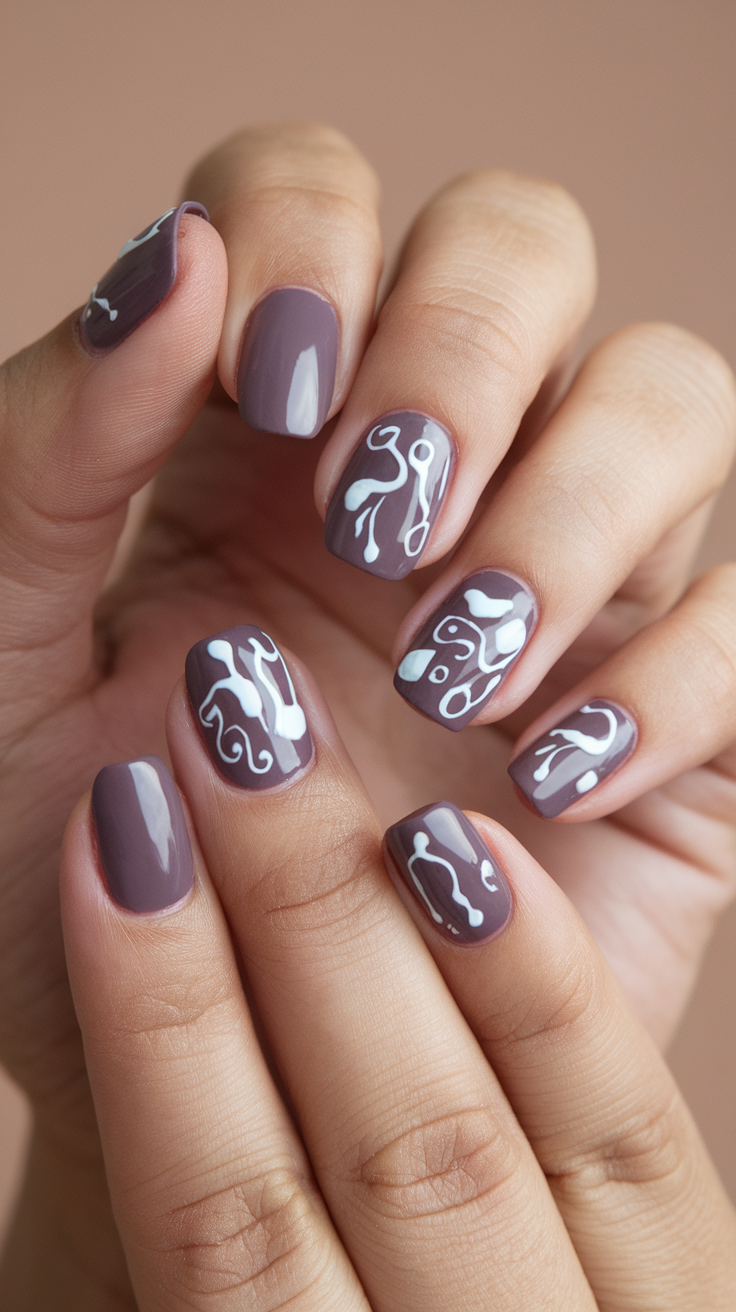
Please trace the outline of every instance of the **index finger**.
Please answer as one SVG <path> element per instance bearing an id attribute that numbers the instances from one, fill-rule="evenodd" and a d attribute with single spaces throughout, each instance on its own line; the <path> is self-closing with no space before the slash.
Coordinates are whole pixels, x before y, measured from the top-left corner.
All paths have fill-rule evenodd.
<path id="1" fill-rule="evenodd" d="M 224 388 L 238 403 L 243 420 L 254 429 L 305 438 L 313 437 L 344 402 L 361 358 L 373 316 L 382 255 L 378 215 L 379 188 L 374 172 L 356 148 L 339 131 L 315 123 L 283 123 L 251 126 L 221 145 L 197 166 L 186 185 L 207 205 L 213 223 L 223 237 L 229 262 L 229 288 L 219 358 L 219 375 Z"/>

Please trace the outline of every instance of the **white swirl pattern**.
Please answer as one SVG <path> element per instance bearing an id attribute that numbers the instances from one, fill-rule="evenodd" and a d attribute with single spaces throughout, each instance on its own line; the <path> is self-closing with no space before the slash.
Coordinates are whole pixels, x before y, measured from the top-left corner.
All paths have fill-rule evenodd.
<path id="1" fill-rule="evenodd" d="M 443 917 L 435 908 L 415 871 L 414 866 L 417 860 L 438 865 L 445 868 L 449 874 L 452 886 L 452 900 L 466 910 L 469 926 L 476 928 L 483 924 L 484 914 L 480 909 L 473 907 L 461 889 L 455 867 L 443 857 L 431 854 L 428 849 L 430 841 L 429 834 L 420 830 L 413 836 L 413 853 L 407 864 L 410 875 L 421 897 L 428 908 L 435 923 L 443 924 Z M 490 862 L 484 861 L 481 876 L 484 886 L 491 891 L 496 886 L 488 885 L 487 880 L 492 871 Z"/>
<path id="2" fill-rule="evenodd" d="M 409 466 L 414 471 L 415 479 L 411 502 L 411 520 L 403 539 L 404 554 L 410 558 L 417 557 L 423 550 L 431 527 L 429 499 L 427 493 L 429 474 L 436 455 L 435 444 L 425 434 L 411 443 L 406 458 L 397 444 L 402 432 L 399 425 L 389 424 L 382 427 L 379 423 L 370 430 L 366 439 L 366 446 L 373 452 L 388 451 L 398 464 L 394 478 L 382 480 L 370 477 L 363 477 L 350 484 L 344 495 L 344 508 L 351 513 L 359 510 L 369 498 L 377 496 L 378 500 L 369 504 L 355 520 L 354 532 L 356 540 L 360 538 L 367 523 L 368 529 L 363 558 L 369 565 L 377 560 L 381 551 L 380 535 L 376 531 L 377 515 L 387 497 L 405 486 L 409 478 Z M 439 497 L 443 494 L 449 470 L 450 459 L 447 455 L 441 475 Z M 374 437 L 388 439 L 377 443 Z M 418 509 L 420 518 L 416 519 Z"/>
<path id="3" fill-rule="evenodd" d="M 501 680 L 501 673 L 518 655 L 526 642 L 527 630 L 524 621 L 518 617 L 487 632 L 471 619 L 455 613 L 442 618 L 433 630 L 432 639 L 438 646 L 455 646 L 461 648 L 449 657 L 464 664 L 474 655 L 477 669 L 469 678 L 449 688 L 439 703 L 439 712 L 444 719 L 450 720 L 465 715 L 473 707 L 480 704 Z M 480 617 L 499 618 L 513 608 L 513 602 L 488 596 L 477 588 L 470 588 L 463 595 L 471 614 Z M 437 652 L 429 648 L 409 652 L 400 665 L 398 673 L 400 678 L 413 682 L 424 673 Z M 442 664 L 433 668 L 428 677 L 430 682 L 440 684 L 450 678 L 450 667 Z M 488 644 L 492 640 L 499 659 L 488 659 Z M 479 692 L 475 691 L 480 681 L 483 685 Z"/>
<path id="4" fill-rule="evenodd" d="M 234 650 L 230 642 L 222 638 L 210 640 L 207 647 L 208 656 L 225 664 L 229 674 L 213 683 L 198 710 L 199 720 L 205 728 L 216 728 L 216 749 L 222 761 L 231 764 L 241 761 L 245 749 L 250 770 L 255 774 L 266 774 L 274 765 L 274 754 L 264 748 L 258 754 L 259 765 L 255 762 L 250 738 L 244 726 L 237 723 L 226 725 L 224 712 L 215 697 L 219 691 L 226 690 L 235 697 L 247 719 L 257 720 L 268 737 L 275 735 L 294 741 L 301 739 L 307 731 L 306 718 L 297 701 L 292 679 L 280 653 L 273 642 L 269 651 L 255 635 L 248 639 L 253 654 L 240 650 L 241 658 L 251 658 L 254 669 L 252 679 L 243 675 L 236 667 Z M 272 671 L 267 667 L 274 665 L 279 669 L 287 684 L 292 701 L 286 702 Z M 242 741 L 237 738 L 229 744 L 229 754 L 224 739 L 230 735 L 239 735 Z"/>
<path id="5" fill-rule="evenodd" d="M 533 772 L 533 779 L 541 784 L 549 775 L 552 763 L 557 756 L 574 748 L 578 748 L 592 757 L 599 757 L 607 753 L 613 742 L 618 726 L 617 718 L 613 711 L 605 707 L 597 707 L 586 705 L 579 710 L 581 714 L 602 714 L 608 722 L 608 730 L 603 738 L 599 739 L 575 729 L 558 728 L 550 731 L 549 737 L 562 737 L 565 741 L 560 745 L 551 742 L 534 751 L 535 756 L 545 756 L 544 762 Z M 576 783 L 577 792 L 583 793 L 589 791 L 599 780 L 594 770 L 588 770 Z"/>

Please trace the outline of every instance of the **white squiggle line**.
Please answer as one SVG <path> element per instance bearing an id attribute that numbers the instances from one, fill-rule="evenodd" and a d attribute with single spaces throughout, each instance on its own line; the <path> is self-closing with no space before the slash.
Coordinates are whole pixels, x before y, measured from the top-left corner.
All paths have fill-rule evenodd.
<path id="1" fill-rule="evenodd" d="M 297 700 L 293 683 L 287 667 L 278 649 L 271 639 L 273 651 L 269 652 L 255 636 L 250 636 L 249 641 L 255 653 L 256 674 L 262 686 L 271 698 L 274 715 L 274 732 L 284 738 L 294 741 L 301 739 L 306 731 L 306 718 L 302 709 Z M 270 664 L 277 664 L 285 676 L 292 701 L 287 705 L 271 672 L 265 670 L 263 664 L 264 660 Z"/>
<path id="2" fill-rule="evenodd" d="M 455 903 L 466 908 L 470 927 L 478 927 L 483 923 L 484 917 L 483 912 L 472 906 L 468 899 L 461 891 L 456 871 L 452 864 L 443 858 L 429 853 L 428 848 L 430 840 L 428 834 L 422 830 L 414 834 L 413 845 L 413 854 L 408 862 L 408 868 L 413 880 L 431 911 L 433 917 L 437 923 L 441 923 L 442 917 L 438 915 L 431 905 L 425 891 L 413 869 L 414 862 L 418 859 L 443 866 L 449 872 L 452 883 L 452 898 Z"/>
<path id="3" fill-rule="evenodd" d="M 533 774 L 535 782 L 543 782 L 549 775 L 552 762 L 558 754 L 572 747 L 578 747 L 590 756 L 600 756 L 610 748 L 617 730 L 618 722 L 614 712 L 606 708 L 586 705 L 581 708 L 581 713 L 602 714 L 608 719 L 609 729 L 603 739 L 597 739 L 574 729 L 555 729 L 550 731 L 549 736 L 559 736 L 566 740 L 562 745 L 556 746 L 550 743 L 534 752 L 536 756 L 545 756 L 546 758 Z"/>
<path id="4" fill-rule="evenodd" d="M 478 625 L 462 616 L 452 615 L 443 617 L 433 632 L 433 640 L 441 645 L 460 645 L 466 648 L 465 652 L 455 653 L 455 660 L 466 660 L 475 650 L 476 644 L 468 638 L 458 637 L 442 638 L 441 629 L 452 621 L 470 627 L 478 636 L 476 659 L 480 673 L 494 675 L 488 682 L 478 696 L 473 698 L 472 691 L 477 675 L 448 690 L 440 701 L 439 712 L 444 718 L 457 718 L 482 701 L 500 681 L 502 675 L 496 672 L 502 670 L 515 659 L 522 647 L 526 638 L 526 627 L 517 647 L 499 660 L 489 664 L 486 658 L 486 634 Z M 463 699 L 460 709 L 454 711 L 450 710 L 451 703 L 456 696 Z"/>
<path id="5" fill-rule="evenodd" d="M 429 471 L 435 456 L 435 446 L 425 438 L 420 438 L 413 442 L 408 453 L 408 460 L 418 477 L 417 486 L 417 493 L 422 519 L 406 533 L 403 544 L 406 555 L 413 558 L 419 554 L 424 546 L 431 526 L 429 518 L 429 504 L 426 494 L 426 490 Z M 418 530 L 421 534 L 419 543 L 415 550 L 410 550 L 409 541 Z M 417 452 L 421 446 L 427 447 L 430 454 L 422 459 Z"/>
<path id="6" fill-rule="evenodd" d="M 121 248 L 116 259 L 120 260 L 128 253 L 146 242 L 159 233 L 160 225 L 171 215 L 175 212 L 175 207 L 166 211 L 141 237 L 132 239 L 126 242 Z"/>
<path id="7" fill-rule="evenodd" d="M 98 298 L 96 294 L 98 289 L 99 284 L 95 284 L 90 295 L 83 317 L 88 320 L 92 312 L 92 304 L 98 304 L 101 308 L 107 312 L 111 321 L 114 321 L 118 316 L 118 309 L 111 309 L 108 298 Z"/>
<path id="8" fill-rule="evenodd" d="M 260 774 L 268 772 L 273 764 L 273 755 L 265 749 L 261 750 L 258 755 L 258 759 L 266 762 L 262 767 L 258 767 L 254 761 L 249 736 L 243 727 L 236 724 L 225 728 L 223 715 L 219 706 L 215 702 L 210 709 L 203 717 L 200 712 L 200 720 L 207 727 L 212 727 L 217 721 L 216 744 L 218 753 L 222 760 L 230 764 L 236 763 L 241 760 L 243 753 L 243 746 L 240 742 L 234 741 L 232 749 L 232 755 L 228 755 L 224 748 L 223 739 L 224 735 L 230 733 L 239 733 L 244 740 L 249 767 L 253 773 Z"/>
<path id="9" fill-rule="evenodd" d="M 371 451 L 389 450 L 396 460 L 400 470 L 394 480 L 383 481 L 372 478 L 362 478 L 350 485 L 344 495 L 345 508 L 350 511 L 358 510 L 372 492 L 388 493 L 399 489 L 406 483 L 408 476 L 407 463 L 402 453 L 397 449 L 396 444 L 401 432 L 400 426 L 389 426 L 382 428 L 377 424 L 370 432 L 365 442 Z M 378 431 L 381 438 L 387 433 L 391 434 L 388 442 L 375 446 L 372 441 L 374 434 Z"/>

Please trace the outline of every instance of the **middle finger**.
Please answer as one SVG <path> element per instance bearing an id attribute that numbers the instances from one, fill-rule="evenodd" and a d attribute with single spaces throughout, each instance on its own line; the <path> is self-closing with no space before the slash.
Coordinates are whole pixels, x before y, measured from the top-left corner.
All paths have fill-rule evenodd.
<path id="1" fill-rule="evenodd" d="M 190 704 L 175 694 L 169 721 L 169 744 L 281 1073 L 285 1081 L 322 1191 L 376 1312 L 393 1309 L 452 1312 L 484 1306 L 492 1287 L 497 1310 L 593 1309 L 592 1295 L 539 1166 L 477 1044 L 385 876 L 377 821 L 312 684 L 292 661 L 286 668 L 272 641 L 252 625 L 242 625 L 196 645 L 186 662 Z M 501 923 L 511 908 L 506 886 L 487 894 Z M 472 1263 L 458 1258 L 472 1244 Z M 519 1304 L 519 1290 L 528 1290 L 528 1302 Z M 313 750 L 304 710 L 316 744 Z"/>

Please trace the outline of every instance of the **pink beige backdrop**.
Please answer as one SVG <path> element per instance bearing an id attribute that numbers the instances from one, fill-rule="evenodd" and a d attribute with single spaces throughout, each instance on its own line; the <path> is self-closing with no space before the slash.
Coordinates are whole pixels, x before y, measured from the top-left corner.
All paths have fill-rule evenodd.
<path id="1" fill-rule="evenodd" d="M 734 163 L 736 8 L 731 0 L 387 0 L 70 0 L 6 0 L 0 23 L 2 229 L 0 355 L 12 353 L 79 304 L 125 239 L 174 203 L 188 165 L 214 142 L 251 119 L 298 117 L 329 121 L 353 137 L 383 177 L 385 233 L 392 249 L 416 206 L 448 177 L 471 166 L 499 165 L 552 177 L 567 186 L 586 208 L 600 242 L 601 294 L 586 341 L 637 318 L 672 319 L 706 336 L 736 364 L 736 168 Z M 736 912 L 722 923 L 670 1058 L 725 1179 L 736 1198 Z M 0 1226 L 13 1196 L 24 1150 L 27 1116 L 21 1098 L 5 1080 L 0 1083 Z M 703 563 L 736 554 L 736 488 L 734 483 L 720 505 Z"/>

